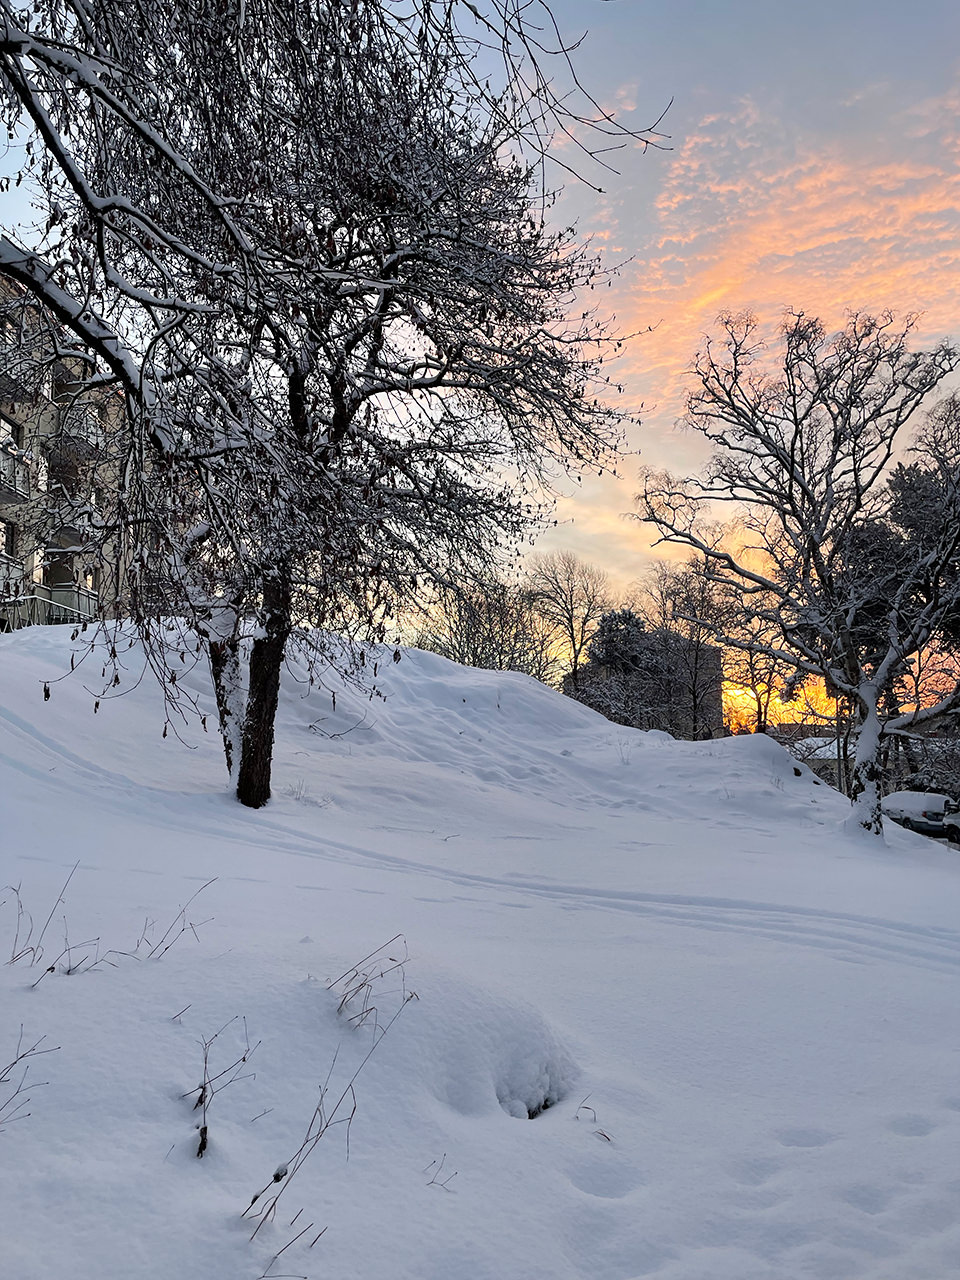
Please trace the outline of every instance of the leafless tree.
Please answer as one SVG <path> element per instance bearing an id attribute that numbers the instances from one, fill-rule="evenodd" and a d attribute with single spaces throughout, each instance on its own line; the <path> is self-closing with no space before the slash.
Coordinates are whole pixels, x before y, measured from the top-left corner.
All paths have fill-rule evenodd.
<path id="1" fill-rule="evenodd" d="M 567 653 L 571 680 L 576 685 L 580 665 L 602 615 L 612 607 L 612 601 L 608 578 L 605 572 L 567 550 L 532 556 L 526 563 L 526 584 L 537 609 L 556 631 Z"/>
<path id="2" fill-rule="evenodd" d="M 529 589 L 494 576 L 461 587 L 442 590 L 425 612 L 423 620 L 413 635 L 413 644 L 466 666 L 495 670 L 518 671 L 549 684 L 556 676 L 560 663 L 553 627 L 543 617 Z"/>
<path id="3" fill-rule="evenodd" d="M 660 665 L 672 693 L 664 704 L 672 709 L 677 723 L 664 723 L 661 727 L 693 739 L 709 736 L 722 726 L 722 705 L 723 663 L 715 638 L 730 626 L 735 614 L 731 597 L 714 582 L 701 556 L 685 563 L 675 564 L 661 561 L 653 566 L 639 582 L 632 605 L 645 621 L 648 634 L 658 643 L 661 651 Z"/>
<path id="4" fill-rule="evenodd" d="M 709 340 L 694 362 L 697 384 L 688 400 L 686 423 L 714 445 L 716 452 L 704 475 L 683 480 L 648 475 L 637 517 L 657 526 L 662 540 L 686 545 L 705 557 L 716 583 L 741 593 L 776 637 L 729 634 L 723 640 L 737 647 L 777 658 L 792 667 L 798 680 L 815 674 L 852 703 L 858 743 L 853 773 L 856 821 L 870 831 L 882 831 L 878 784 L 882 737 L 946 714 L 960 702 L 960 685 L 949 688 L 933 705 L 886 708 L 885 695 L 956 611 L 960 588 L 957 560 L 960 532 L 960 414 L 954 400 L 932 417 L 913 448 L 937 513 L 921 534 L 907 539 L 890 483 L 893 457 L 906 426 L 958 360 L 956 350 L 944 342 L 929 351 L 913 351 L 908 343 L 915 321 L 853 314 L 842 332 L 828 337 L 818 319 L 789 312 L 781 329 L 777 367 L 770 366 L 752 316 L 722 316 L 720 341 Z M 703 531 L 704 504 L 735 503 L 741 513 L 735 532 L 719 543 Z M 900 555 L 874 555 L 881 538 Z"/>
<path id="5" fill-rule="evenodd" d="M 618 416 L 601 402 L 605 329 L 588 313 L 566 318 L 576 293 L 598 280 L 598 264 L 547 224 L 541 170 L 547 116 L 577 132 L 587 119 L 563 104 L 537 69 L 547 55 L 528 25 L 527 5 L 416 5 L 411 16 L 366 0 L 347 7 L 310 0 L 214 5 L 204 0 L 56 0 L 47 23 L 24 24 L 6 0 L 0 0 L 6 25 L 0 60 L 13 123 L 26 111 L 43 143 L 38 170 L 51 200 L 48 252 L 4 267 L 54 307 L 58 320 L 97 351 L 129 394 L 131 431 L 116 470 L 123 478 L 113 543 L 132 611 L 146 628 L 162 613 L 180 613 L 210 655 L 227 753 L 243 802 L 257 807 L 269 797 L 273 724 L 284 653 L 305 635 L 302 626 L 355 627 L 375 637 L 401 597 L 478 574 L 532 518 L 553 465 L 604 465 L 616 440 Z M 469 55 L 497 34 L 500 52 L 513 73 L 500 93 L 478 80 Z M 168 675 L 162 649 L 153 649 L 159 675 Z"/>

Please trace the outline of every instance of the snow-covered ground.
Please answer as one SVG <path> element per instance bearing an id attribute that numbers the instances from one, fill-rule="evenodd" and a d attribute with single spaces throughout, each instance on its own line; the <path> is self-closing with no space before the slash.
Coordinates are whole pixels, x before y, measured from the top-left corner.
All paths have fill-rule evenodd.
<path id="1" fill-rule="evenodd" d="M 282 691 L 273 804 L 254 813 L 230 800 L 215 739 L 196 728 L 163 739 L 160 697 L 148 680 L 93 712 L 83 671 L 41 690 L 69 665 L 69 632 L 49 627 L 0 638 L 0 882 L 18 887 L 24 912 L 17 942 L 17 895 L 7 889 L 0 912 L 0 960 L 43 942 L 0 970 L 0 1066 L 40 1041 L 0 1087 L 1 1107 L 29 1067 L 22 1091 L 0 1115 L 0 1274 L 13 1280 L 239 1280 L 286 1276 L 364 1280 L 868 1280 L 947 1280 L 960 1268 L 960 861 L 953 851 L 893 827 L 884 844 L 843 832 L 844 802 L 763 737 L 693 745 L 617 727 L 524 677 L 472 671 L 415 651 L 380 673 L 385 700 L 306 691 L 291 675 Z M 197 1159 L 205 1043 L 209 1080 L 205 1156 Z M 212 712 L 201 672 L 182 676 Z M 361 991 L 337 1014 L 350 978 Z"/>

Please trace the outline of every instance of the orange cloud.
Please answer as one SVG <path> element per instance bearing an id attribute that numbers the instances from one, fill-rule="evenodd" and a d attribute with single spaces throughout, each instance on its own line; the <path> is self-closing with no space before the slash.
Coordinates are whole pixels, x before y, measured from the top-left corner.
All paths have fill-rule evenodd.
<path id="1" fill-rule="evenodd" d="M 664 412 L 677 413 L 682 402 L 682 373 L 719 310 L 751 308 L 771 318 L 788 306 L 799 306 L 839 325 L 847 308 L 884 308 L 923 312 L 922 329 L 930 336 L 951 330 L 960 311 L 960 181 L 954 161 L 958 141 L 953 128 L 934 129 L 935 109 L 918 109 L 901 125 L 918 139 L 894 158 L 883 160 L 835 141 L 825 148 L 773 137 L 750 103 L 733 119 L 708 118 L 684 143 L 670 168 L 656 203 L 657 225 L 627 302 L 629 317 L 662 322 L 654 335 L 634 352 L 632 374 Z"/>
<path id="2" fill-rule="evenodd" d="M 787 307 L 799 307 L 839 327 L 847 309 L 922 312 L 920 340 L 933 340 L 957 328 L 960 313 L 960 88 L 878 123 L 873 137 L 863 141 L 836 135 L 823 144 L 788 129 L 747 100 L 728 115 L 707 114 L 674 152 L 657 157 L 666 170 L 652 204 L 636 214 L 609 197 L 593 221 L 618 244 L 637 240 L 636 222 L 646 222 L 646 238 L 613 292 L 622 330 L 656 329 L 635 339 L 616 373 L 633 405 L 646 404 L 643 426 L 630 441 L 648 465 L 684 472 L 698 466 L 704 455 L 700 438 L 675 430 L 688 384 L 684 373 L 719 311 L 751 309 L 773 323 Z M 623 580 L 638 573 L 649 552 L 649 530 L 620 516 L 631 508 L 635 485 L 628 461 L 621 481 L 592 481 L 563 505 L 563 516 L 574 521 L 551 537 L 605 565 Z M 882 103 L 882 85 L 870 88 Z"/>

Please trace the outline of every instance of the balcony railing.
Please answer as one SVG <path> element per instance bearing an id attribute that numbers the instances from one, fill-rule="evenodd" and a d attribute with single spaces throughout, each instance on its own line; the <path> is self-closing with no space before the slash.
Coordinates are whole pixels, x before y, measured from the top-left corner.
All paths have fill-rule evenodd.
<path id="1" fill-rule="evenodd" d="M 32 398 L 37 390 L 37 368 L 35 357 L 0 324 L 0 403 L 10 406 L 16 405 Z"/>
<path id="2" fill-rule="evenodd" d="M 86 460 L 95 456 L 103 449 L 105 438 L 104 425 L 99 415 L 89 406 L 77 403 L 60 410 L 58 426 L 48 433 L 45 439 L 45 446 L 50 454 L 61 454 L 72 460 Z"/>
<path id="3" fill-rule="evenodd" d="M 96 619 L 98 615 L 98 597 L 96 593 L 84 587 L 66 585 L 49 587 L 30 583 L 30 590 L 24 594 L 0 599 L 0 630 L 15 630 L 25 626 L 36 625 L 73 624 Z"/>
<path id="4" fill-rule="evenodd" d="M 10 438 L 0 438 L 0 504 L 11 504 L 27 501 L 30 495 L 29 464 Z"/>
<path id="5" fill-rule="evenodd" d="M 47 554 L 60 556 L 67 550 L 78 551 L 93 539 L 95 510 L 90 503 L 72 502 L 65 499 L 53 504 L 48 510 L 48 535 L 52 540 L 47 547 Z"/>
<path id="6" fill-rule="evenodd" d="M 22 562 L 18 559 L 0 551 L 0 600 L 4 600 L 13 595 L 22 585 L 24 578 L 24 567 Z"/>

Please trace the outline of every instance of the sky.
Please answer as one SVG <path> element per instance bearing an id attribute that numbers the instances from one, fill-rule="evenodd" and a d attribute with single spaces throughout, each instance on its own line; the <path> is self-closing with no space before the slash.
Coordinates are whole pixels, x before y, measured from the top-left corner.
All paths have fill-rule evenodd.
<path id="1" fill-rule="evenodd" d="M 831 328 L 841 326 L 848 309 L 922 312 L 918 331 L 923 342 L 960 332 L 960 5 L 933 0 L 909 8 L 883 0 L 813 0 L 801 6 L 773 0 L 660 0 L 563 0 L 554 7 L 566 34 L 589 33 L 575 56 L 582 81 L 627 125 L 650 125 L 672 99 L 663 124 L 665 150 L 627 149 L 610 158 L 620 173 L 583 170 L 604 194 L 569 183 L 557 211 L 624 267 L 610 295 L 622 332 L 637 332 L 615 374 L 625 387 L 624 406 L 640 415 L 618 478 L 588 478 L 558 505 L 559 524 L 542 537 L 538 549 L 568 548 L 606 569 L 623 588 L 650 563 L 651 531 L 629 519 L 640 464 L 685 473 L 704 459 L 699 439 L 675 427 L 689 382 L 684 373 L 720 311 L 751 309 L 773 328 L 788 306 L 821 316 Z"/>
<path id="2" fill-rule="evenodd" d="M 569 486 L 537 550 L 569 549 L 606 569 L 624 592 L 651 561 L 651 531 L 629 519 L 641 465 L 689 473 L 704 459 L 698 438 L 675 428 L 689 382 L 683 374 L 720 311 L 751 309 L 773 328 L 787 307 L 802 308 L 838 328 L 848 308 L 921 312 L 920 335 L 925 341 L 960 332 L 960 9 L 955 0 L 928 0 L 911 8 L 886 0 L 677 0 L 552 0 L 560 27 L 573 41 L 586 34 L 574 57 L 581 78 L 605 108 L 631 127 L 650 126 L 666 108 L 664 150 L 627 148 L 609 157 L 617 172 L 580 165 L 593 186 L 569 181 L 556 209 L 614 263 L 625 264 L 611 291 L 604 293 L 622 333 L 635 333 L 614 373 L 626 390 L 619 404 L 642 420 L 630 433 L 618 477 L 591 476 Z M 0 213 L 7 220 L 12 203 L 2 201 Z M 569 145 L 559 157 L 574 159 Z"/>

